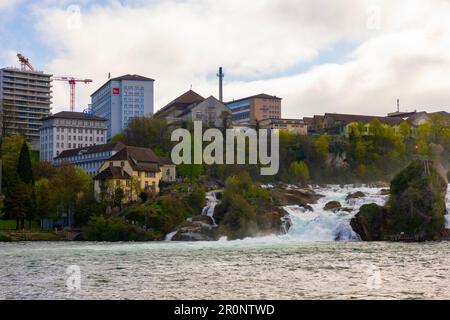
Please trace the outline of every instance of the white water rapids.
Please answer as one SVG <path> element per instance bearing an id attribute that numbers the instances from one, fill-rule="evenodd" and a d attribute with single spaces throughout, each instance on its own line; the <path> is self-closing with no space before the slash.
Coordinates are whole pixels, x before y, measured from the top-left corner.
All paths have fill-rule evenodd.
<path id="1" fill-rule="evenodd" d="M 286 206 L 284 208 L 289 214 L 292 225 L 286 235 L 276 237 L 280 240 L 288 240 L 308 242 L 315 241 L 330 241 L 339 240 L 343 241 L 360 240 L 360 238 L 352 229 L 350 225 L 350 221 L 358 212 L 360 207 L 365 204 L 374 203 L 380 205 L 384 205 L 388 198 L 388 196 L 380 194 L 382 189 L 366 186 L 361 186 L 347 185 L 343 186 L 335 185 L 328 185 L 328 186 L 314 188 L 314 192 L 324 196 L 318 200 L 317 204 L 310 204 L 314 211 L 309 211 L 299 206 Z M 202 215 L 210 217 L 214 225 L 216 224 L 214 217 L 214 210 L 219 202 L 215 192 L 207 192 L 207 204 L 203 210 Z M 333 211 L 326 211 L 322 208 L 330 201 L 338 201 L 342 204 L 342 209 Z M 446 227 L 450 229 L 450 185 L 449 183 L 446 201 L 447 212 L 446 219 Z M 346 200 L 347 195 L 358 191 L 363 192 L 365 197 L 354 199 Z M 166 240 L 170 241 L 175 233 L 167 235 Z M 268 185 L 264 188 L 270 188 L 273 186 Z"/>
<path id="2" fill-rule="evenodd" d="M 334 185 L 330 185 L 325 188 L 315 188 L 314 191 L 318 194 L 324 195 L 324 197 L 319 199 L 317 204 L 311 204 L 315 212 L 310 212 L 299 206 L 288 206 L 283 208 L 290 214 L 292 225 L 287 235 L 282 237 L 302 241 L 310 241 L 357 240 L 361 239 L 352 229 L 350 225 L 350 221 L 358 212 L 360 207 L 365 204 L 374 203 L 380 205 L 384 205 L 388 198 L 388 196 L 380 194 L 382 189 L 364 186 L 360 187 L 356 187 L 352 185 L 340 186 Z M 348 209 L 348 212 L 344 210 L 330 211 L 323 210 L 324 206 L 331 201 L 339 201 L 344 209 Z M 450 229 L 450 183 L 447 192 L 446 205 L 447 209 L 446 222 L 446 227 Z M 346 200 L 348 194 L 357 192 L 362 191 L 366 196 L 361 198 Z"/>
<path id="3" fill-rule="evenodd" d="M 387 196 L 380 195 L 382 188 L 373 188 L 364 186 L 360 187 L 355 187 L 350 185 L 344 186 L 331 185 L 324 188 L 315 188 L 314 191 L 324 197 L 320 198 L 316 204 L 310 204 L 314 211 L 308 211 L 301 207 L 297 206 L 288 206 L 283 208 L 290 214 L 292 225 L 288 233 L 285 237 L 296 239 L 303 241 L 332 241 L 337 239 L 342 240 L 360 240 L 359 236 L 353 231 L 350 225 L 350 221 L 358 212 L 360 207 L 365 204 L 372 203 L 383 205 L 387 199 Z M 326 211 L 323 209 L 329 201 L 338 201 L 342 204 L 342 209 L 333 211 Z M 363 192 L 366 196 L 362 198 L 346 200 L 347 195 L 358 191 Z"/>

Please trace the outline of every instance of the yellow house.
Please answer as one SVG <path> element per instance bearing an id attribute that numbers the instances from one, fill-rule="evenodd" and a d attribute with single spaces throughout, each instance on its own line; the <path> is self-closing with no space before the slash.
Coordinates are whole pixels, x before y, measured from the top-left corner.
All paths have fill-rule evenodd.
<path id="1" fill-rule="evenodd" d="M 176 178 L 176 167 L 169 159 L 156 156 L 151 149 L 127 146 L 103 163 L 94 179 L 95 195 L 97 199 L 101 199 L 105 197 L 111 197 L 119 187 L 124 191 L 125 197 L 124 202 L 136 201 L 141 192 L 150 192 L 159 193 L 159 185 L 160 181 L 173 182 Z"/>

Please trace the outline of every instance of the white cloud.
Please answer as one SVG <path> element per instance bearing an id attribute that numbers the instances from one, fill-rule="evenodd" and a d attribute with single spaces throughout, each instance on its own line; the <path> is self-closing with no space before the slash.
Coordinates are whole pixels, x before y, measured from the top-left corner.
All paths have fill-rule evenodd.
<path id="1" fill-rule="evenodd" d="M 115 1 L 108 5 L 92 5 L 78 16 L 77 9 L 64 10 L 48 5 L 35 7 L 42 39 L 55 50 L 55 57 L 47 67 L 54 74 L 93 78 L 95 83 L 91 85 L 78 85 L 77 90 L 78 102 L 86 106 L 89 101 L 89 94 L 105 82 L 109 71 L 115 77 L 129 72 L 156 78 L 156 109 L 161 107 L 191 86 L 202 95 L 217 94 L 216 80 L 212 77 L 219 66 L 223 66 L 227 76 L 262 79 L 254 82 L 226 82 L 225 97 L 229 99 L 262 92 L 284 97 L 284 116 L 296 117 L 326 112 L 385 113 L 392 110 L 397 97 L 401 98 L 402 104 L 411 108 L 429 107 L 443 109 L 450 102 L 449 83 L 450 62 L 448 54 L 450 47 L 450 26 L 447 20 L 450 7 L 448 1 L 388 0 L 298 1 L 291 0 L 229 1 L 206 0 L 141 2 L 127 7 Z M 303 73 L 288 77 L 270 78 L 273 73 L 279 74 L 301 63 L 314 61 L 322 51 L 342 41 L 360 44 L 343 63 L 335 64 L 319 64 Z M 54 110 L 67 105 L 69 98 L 68 87 L 61 83 L 54 83 Z M 373 18 L 379 25 L 370 25 Z"/>
<path id="2" fill-rule="evenodd" d="M 3 9 L 5 9 L 13 7 L 23 1 L 21 0 L 0 0 L 0 10 Z"/>

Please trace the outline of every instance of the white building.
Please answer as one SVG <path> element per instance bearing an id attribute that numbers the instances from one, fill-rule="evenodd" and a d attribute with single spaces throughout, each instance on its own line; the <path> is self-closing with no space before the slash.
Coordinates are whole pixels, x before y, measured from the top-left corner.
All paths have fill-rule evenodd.
<path id="1" fill-rule="evenodd" d="M 110 142 L 110 143 L 74 149 L 63 151 L 59 156 L 54 159 L 54 163 L 58 165 L 66 162 L 79 167 L 85 171 L 93 176 L 99 173 L 98 171 L 105 161 L 109 159 L 117 153 L 126 147 L 123 143 L 119 142 Z"/>
<path id="2" fill-rule="evenodd" d="M 64 111 L 43 119 L 43 124 L 40 129 L 40 159 L 43 161 L 52 161 L 65 150 L 106 144 L 107 128 L 105 123 L 105 119 L 95 116 L 78 112 L 68 112 Z"/>
<path id="3" fill-rule="evenodd" d="M 124 130 L 127 126 L 130 119 L 134 117 L 141 117 L 153 114 L 154 106 L 154 80 L 149 78 L 144 77 L 137 75 L 127 75 L 111 79 L 91 95 L 91 109 L 93 114 L 105 118 L 108 131 L 107 137 L 108 141 L 116 134 Z"/>
<path id="4" fill-rule="evenodd" d="M 34 151 L 39 149 L 39 129 L 42 123 L 41 119 L 46 116 L 50 115 L 51 106 L 52 82 L 51 75 L 38 71 L 26 70 L 14 68 L 2 68 L 0 72 L 0 114 L 2 117 L 1 121 L 3 127 L 0 133 L 15 134 L 15 133 L 24 135 Z"/>

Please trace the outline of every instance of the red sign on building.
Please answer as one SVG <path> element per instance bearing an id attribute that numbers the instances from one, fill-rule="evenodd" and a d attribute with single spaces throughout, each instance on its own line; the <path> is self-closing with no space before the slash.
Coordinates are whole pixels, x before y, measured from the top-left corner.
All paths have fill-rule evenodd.
<path id="1" fill-rule="evenodd" d="M 115 95 L 119 95 L 120 93 L 120 89 L 118 88 L 113 88 L 113 94 Z"/>

